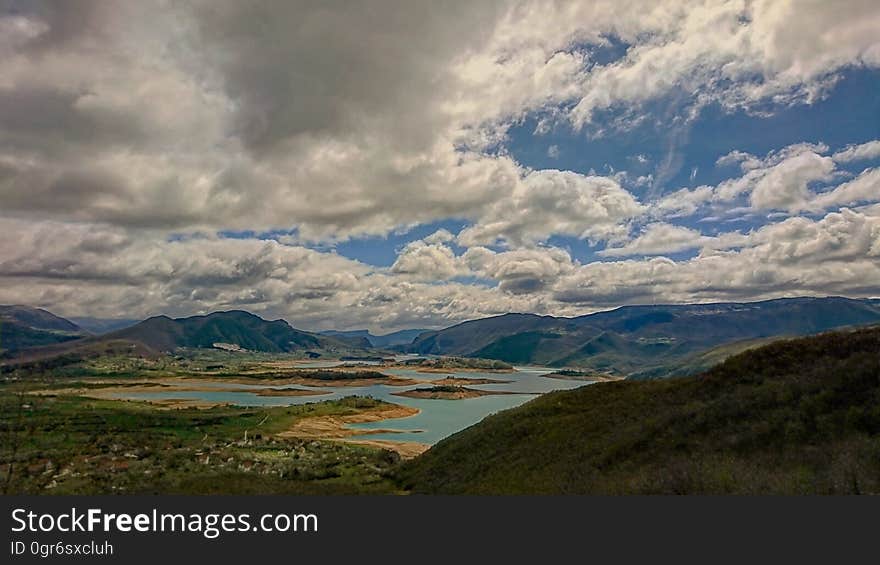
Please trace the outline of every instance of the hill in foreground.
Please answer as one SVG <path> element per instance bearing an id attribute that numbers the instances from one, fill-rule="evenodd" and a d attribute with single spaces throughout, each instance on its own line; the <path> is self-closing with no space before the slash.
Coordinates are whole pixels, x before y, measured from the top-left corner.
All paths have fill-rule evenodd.
<path id="1" fill-rule="evenodd" d="M 592 385 L 569 391 L 547 394 L 519 407 L 496 414 L 444 440 L 402 468 L 398 477 L 407 488 L 416 493 L 473 494 L 787 493 L 880 493 L 880 327 L 777 342 L 736 355 L 700 376 L 660 381 L 622 381 Z"/>

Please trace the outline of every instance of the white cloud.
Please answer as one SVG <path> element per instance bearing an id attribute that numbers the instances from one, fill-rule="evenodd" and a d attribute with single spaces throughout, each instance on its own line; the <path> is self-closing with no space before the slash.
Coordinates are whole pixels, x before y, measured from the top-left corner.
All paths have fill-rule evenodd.
<path id="1" fill-rule="evenodd" d="M 726 233 L 719 237 L 705 236 L 697 230 L 665 223 L 653 223 L 645 227 L 641 234 L 621 246 L 615 247 L 609 247 L 599 252 L 600 256 L 612 257 L 640 255 L 661 255 L 701 248 L 721 249 L 740 246 L 747 242 L 748 238 L 736 232 Z"/>
<path id="2" fill-rule="evenodd" d="M 880 168 L 871 168 L 864 171 L 854 179 L 841 184 L 826 192 L 819 194 L 809 202 L 809 208 L 818 211 L 824 210 L 846 205 L 851 205 L 863 202 L 875 202 L 880 200 Z"/>
<path id="3" fill-rule="evenodd" d="M 764 0 L 756 2 L 653 3 L 649 9 L 642 5 L 636 17 L 627 6 L 618 6 L 619 13 L 630 17 L 619 35 L 634 43 L 624 58 L 593 70 L 584 83 L 583 93 L 570 116 L 576 127 L 590 124 L 596 111 L 622 104 L 638 104 L 678 90 L 701 93 L 694 100 L 697 105 L 715 101 L 729 107 L 750 107 L 763 100 L 785 103 L 816 100 L 834 81 L 834 72 L 846 66 L 859 65 L 876 66 L 878 39 L 875 32 L 880 21 L 875 5 L 869 0 L 834 3 L 801 3 L 793 1 Z"/>
<path id="4" fill-rule="evenodd" d="M 561 277 L 574 271 L 575 267 L 568 253 L 562 249 L 551 247 L 544 247 L 501 252 L 497 253 L 482 247 L 470 248 L 461 258 L 475 274 L 498 281 L 500 290 L 512 294 L 535 294 L 550 286 Z"/>
<path id="5" fill-rule="evenodd" d="M 704 249 L 696 258 L 678 262 L 665 258 L 590 263 L 581 267 L 553 287 L 553 298 L 559 301 L 593 307 L 603 304 L 666 302 L 702 302 L 724 300 L 752 300 L 786 296 L 839 294 L 861 296 L 876 296 L 880 277 L 880 215 L 844 209 L 840 212 L 834 212 L 817 221 L 804 218 L 791 218 L 777 224 L 771 224 L 749 234 L 739 250 Z"/>
<path id="6" fill-rule="evenodd" d="M 827 156 L 828 147 L 823 144 L 799 143 L 771 152 L 762 159 L 740 151 L 731 152 L 717 160 L 720 165 L 740 164 L 743 175 L 724 180 L 715 186 L 702 186 L 692 189 L 682 189 L 666 195 L 650 204 L 650 215 L 655 218 L 670 218 L 692 215 L 705 206 L 712 206 L 715 210 L 737 204 L 747 197 L 749 208 L 739 206 L 727 209 L 727 214 L 745 211 L 776 210 L 775 214 L 791 214 L 806 211 L 819 211 L 837 206 L 880 200 L 880 193 L 876 188 L 877 176 L 873 169 L 866 170 L 857 179 L 834 186 L 834 182 L 850 175 L 837 169 L 834 157 Z"/>
<path id="7" fill-rule="evenodd" d="M 876 159 L 880 157 L 880 140 L 875 140 L 857 145 L 851 145 L 833 154 L 833 158 L 836 162 L 845 163 L 862 160 Z"/>
<path id="8" fill-rule="evenodd" d="M 693 215 L 702 205 L 712 200 L 713 196 L 713 188 L 706 186 L 701 186 L 694 189 L 682 189 L 668 194 L 651 204 L 652 214 L 659 217 L 672 217 Z"/>
<path id="9" fill-rule="evenodd" d="M 664 221 L 712 208 L 713 214 L 821 211 L 878 200 L 876 168 L 844 181 L 834 164 L 878 157 L 878 141 L 842 149 L 829 158 L 824 144 L 798 144 L 760 157 L 737 151 L 719 159 L 718 166 L 739 165 L 740 175 L 714 186 L 681 189 L 653 202 L 629 192 L 662 184 L 643 170 L 648 158 L 634 157 L 635 172 L 620 171 L 609 177 L 555 170 L 531 171 L 518 164 L 507 151 L 509 127 L 534 118 L 540 133 L 563 121 L 604 134 L 643 118 L 643 103 L 668 99 L 675 117 L 691 118 L 708 102 L 757 112 L 821 98 L 843 69 L 880 66 L 877 2 L 709 1 L 471 2 L 452 10 L 443 5 L 337 6 L 292 2 L 83 2 L 16 4 L 16 14 L 0 13 L 0 228 L 0 301 L 38 304 L 69 314 L 135 317 L 162 312 L 181 315 L 235 306 L 317 328 L 434 326 L 512 310 L 571 315 L 609 304 L 657 299 L 671 301 L 762 297 L 783 293 L 877 293 L 877 215 L 862 209 L 830 213 L 820 220 L 793 218 L 744 234 L 705 235 Z M 382 233 L 450 217 L 471 222 L 459 235 L 440 231 L 402 248 L 393 267 L 383 270 L 302 244 Z M 567 251 L 544 245 L 554 234 L 610 244 L 605 256 L 700 250 L 699 256 L 681 263 L 659 258 L 578 264 Z M 264 231 L 275 228 L 297 232 L 284 243 L 216 237 L 217 229 Z M 627 47 L 619 59 L 598 64 L 593 51 L 611 37 Z M 623 110 L 614 124 L 595 124 L 593 118 L 606 109 Z M 497 287 L 454 283 L 460 275 L 497 282 Z M 652 223 L 631 240 L 628 234 L 643 221 Z M 456 257 L 452 241 L 470 248 Z"/>
<path id="10" fill-rule="evenodd" d="M 492 245 L 500 242 L 512 246 L 541 242 L 555 234 L 594 240 L 605 240 L 626 234 L 625 222 L 641 214 L 645 208 L 628 192 L 615 181 L 606 177 L 584 176 L 568 171 L 544 170 L 530 173 L 516 187 L 511 196 L 495 202 L 476 223 L 459 234 L 458 240 L 463 246 Z"/>
<path id="11" fill-rule="evenodd" d="M 449 247 L 440 243 L 429 243 L 425 240 L 417 240 L 407 244 L 398 256 L 391 268 L 392 272 L 399 275 L 407 275 L 418 280 L 446 280 L 457 276 L 466 274 L 466 270 Z"/>
<path id="12" fill-rule="evenodd" d="M 831 180 L 835 162 L 829 157 L 819 155 L 810 151 L 806 151 L 790 157 L 769 168 L 755 181 L 750 197 L 750 202 L 755 209 L 782 209 L 793 213 L 804 209 L 812 196 L 809 185 L 814 182 Z"/>

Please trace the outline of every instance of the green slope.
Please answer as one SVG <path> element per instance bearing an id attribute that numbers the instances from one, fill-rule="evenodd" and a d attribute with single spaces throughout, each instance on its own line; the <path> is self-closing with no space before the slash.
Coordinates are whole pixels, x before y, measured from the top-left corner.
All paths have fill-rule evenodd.
<path id="1" fill-rule="evenodd" d="M 880 493 L 880 328 L 874 328 L 780 341 L 736 355 L 700 376 L 660 381 L 598 383 L 571 391 L 547 394 L 520 407 L 497 414 L 441 442 L 402 468 L 398 477 L 406 487 L 417 493 L 602 493 Z"/>

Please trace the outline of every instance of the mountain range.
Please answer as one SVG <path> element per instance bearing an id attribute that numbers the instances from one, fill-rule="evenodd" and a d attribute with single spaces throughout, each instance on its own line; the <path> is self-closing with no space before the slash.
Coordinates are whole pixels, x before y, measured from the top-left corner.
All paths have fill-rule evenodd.
<path id="1" fill-rule="evenodd" d="M 681 305 L 626 306 L 609 311 L 571 318 L 515 313 L 465 322 L 439 331 L 407 330 L 377 337 L 364 330 L 315 333 L 295 329 L 285 320 L 268 321 L 245 311 L 216 312 L 208 315 L 172 319 L 166 316 L 153 317 L 133 325 L 98 335 L 91 335 L 76 324 L 40 309 L 19 306 L 0 306 L 0 346 L 6 357 L 45 358 L 79 348 L 89 348 L 94 353 L 130 349 L 155 353 L 170 352 L 180 348 L 221 348 L 272 353 L 301 352 L 330 355 L 375 349 L 393 349 L 405 352 L 491 359 L 514 363 L 576 368 L 638 379 L 694 374 L 744 350 L 763 345 L 774 338 L 807 335 L 844 327 L 880 323 L 880 300 L 830 297 L 781 299 L 758 302 Z"/>
<path id="2" fill-rule="evenodd" d="M 122 329 L 96 336 L 89 336 L 71 322 L 39 310 L 39 316 L 31 313 L 29 319 L 33 325 L 39 323 L 41 327 L 24 326 L 21 322 L 4 323 L 2 328 L 10 333 L 10 339 L 3 342 L 7 353 L 30 361 L 79 351 L 94 354 L 132 350 L 144 353 L 172 352 L 181 348 L 219 348 L 274 353 L 317 350 L 329 353 L 340 353 L 369 348 L 369 342 L 321 335 L 294 329 L 284 320 L 268 321 L 245 311 L 216 312 L 208 315 L 173 319 L 166 316 L 156 316 Z M 11 311 L 28 313 L 35 309 L 16 307 L 4 307 Z M 20 347 L 27 340 L 28 347 Z M 18 318 L 24 319 L 23 314 L 17 314 Z"/>
<path id="3" fill-rule="evenodd" d="M 629 306 L 573 318 L 562 318 L 529 314 L 510 314 L 466 322 L 442 330 L 422 333 L 405 350 L 412 353 L 490 358 L 518 364 L 535 364 L 562 367 L 577 367 L 623 375 L 642 377 L 664 376 L 675 371 L 687 373 L 689 364 L 711 349 L 723 346 L 734 354 L 739 348 L 735 344 L 740 342 L 743 348 L 761 343 L 761 338 L 808 335 L 836 328 L 880 322 L 880 300 L 827 297 L 780 299 L 749 303 L 726 303 L 683 305 Z M 695 368 L 705 368 L 697 362 Z"/>

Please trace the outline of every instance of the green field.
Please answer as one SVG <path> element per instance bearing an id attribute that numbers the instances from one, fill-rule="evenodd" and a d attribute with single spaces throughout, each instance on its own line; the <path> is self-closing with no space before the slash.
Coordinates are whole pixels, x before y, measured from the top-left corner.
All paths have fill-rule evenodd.
<path id="1" fill-rule="evenodd" d="M 143 403 L 95 400 L 75 397 L 46 397 L 21 394 L 8 385 L 0 389 L 0 482 L 3 494 L 105 494 L 109 493 L 262 494 L 323 494 L 390 493 L 398 489 L 388 476 L 399 457 L 393 452 L 339 442 L 281 438 L 274 434 L 289 428 L 296 419 L 324 415 L 346 415 L 381 404 L 375 400 L 355 397 L 299 406 L 268 408 L 219 407 L 208 409 L 187 409 L 163 410 Z"/>

